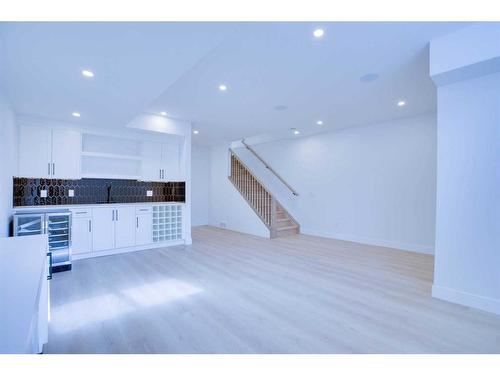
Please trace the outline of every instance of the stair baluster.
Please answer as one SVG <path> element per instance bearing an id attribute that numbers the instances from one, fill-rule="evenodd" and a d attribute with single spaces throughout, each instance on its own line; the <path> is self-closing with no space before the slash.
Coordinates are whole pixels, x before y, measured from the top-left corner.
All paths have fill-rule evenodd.
<path id="1" fill-rule="evenodd" d="M 300 232 L 300 226 L 290 214 L 279 203 L 276 199 L 251 172 L 232 150 L 230 150 L 230 174 L 229 179 L 268 228 L 270 231 L 270 238 L 281 237 L 286 235 L 297 234 Z M 280 219 L 276 219 L 279 211 Z"/>

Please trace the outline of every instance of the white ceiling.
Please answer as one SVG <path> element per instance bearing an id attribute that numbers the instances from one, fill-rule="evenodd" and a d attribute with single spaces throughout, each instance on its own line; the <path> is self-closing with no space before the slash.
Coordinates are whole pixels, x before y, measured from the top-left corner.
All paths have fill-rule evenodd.
<path id="1" fill-rule="evenodd" d="M 210 144 L 259 135 L 280 138 L 291 136 L 290 127 L 299 128 L 301 135 L 415 115 L 436 109 L 436 91 L 428 75 L 428 41 L 466 25 L 459 23 L 288 23 L 4 23 L 0 25 L 0 81 L 17 114 L 29 115 L 99 127 L 123 127 L 144 113 L 167 112 L 172 118 L 190 121 L 200 133 L 193 138 L 199 143 Z M 377 73 L 380 79 L 369 83 L 360 82 L 360 77 L 368 73 Z M 320 25 L 326 32 L 322 39 L 314 39 L 311 32 Z M 94 79 L 86 79 L 79 74 L 85 67 L 95 72 Z M 228 86 L 226 93 L 218 90 L 220 82 Z M 396 106 L 399 99 L 407 101 L 405 108 Z M 77 120 L 70 115 L 75 110 L 83 116 Z M 273 107 L 286 105 L 286 110 L 277 111 Z M 315 124 L 320 118 L 325 124 L 321 127 Z"/>

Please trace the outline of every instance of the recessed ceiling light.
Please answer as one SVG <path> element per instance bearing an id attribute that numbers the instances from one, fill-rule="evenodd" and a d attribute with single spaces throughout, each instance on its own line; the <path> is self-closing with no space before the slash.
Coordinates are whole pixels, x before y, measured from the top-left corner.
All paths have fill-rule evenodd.
<path id="1" fill-rule="evenodd" d="M 300 131 L 299 130 L 295 128 L 291 128 L 292 131 L 294 135 L 299 135 L 300 133 Z"/>
<path id="2" fill-rule="evenodd" d="M 197 130 L 193 130 L 193 134 L 199 134 L 199 131 Z"/>
<path id="3" fill-rule="evenodd" d="M 318 28 L 316 29 L 315 29 L 313 33 L 314 37 L 319 38 L 323 37 L 325 32 L 324 31 L 322 28 Z"/>
<path id="4" fill-rule="evenodd" d="M 159 115 L 166 116 L 167 114 L 167 112 L 163 111 L 159 113 L 161 114 Z"/>
<path id="5" fill-rule="evenodd" d="M 82 72 L 81 72 L 83 76 L 91 78 L 94 77 L 94 73 L 92 71 L 88 70 L 82 70 Z"/>
<path id="6" fill-rule="evenodd" d="M 73 112 L 72 115 L 74 117 L 81 117 L 81 114 L 78 112 Z"/>
<path id="7" fill-rule="evenodd" d="M 323 125 L 323 121 L 321 120 L 319 120 L 315 123 L 318 125 Z"/>
<path id="8" fill-rule="evenodd" d="M 224 84 L 220 84 L 218 87 L 220 91 L 225 91 L 227 90 L 227 86 Z"/>
<path id="9" fill-rule="evenodd" d="M 397 102 L 397 105 L 400 107 L 402 107 L 406 105 L 406 102 L 403 100 L 401 100 Z"/>

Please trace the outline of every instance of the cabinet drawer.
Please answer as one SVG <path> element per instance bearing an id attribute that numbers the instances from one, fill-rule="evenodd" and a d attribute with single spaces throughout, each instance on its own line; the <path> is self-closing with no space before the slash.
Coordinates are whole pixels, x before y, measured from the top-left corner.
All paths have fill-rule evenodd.
<path id="1" fill-rule="evenodd" d="M 152 212 L 152 206 L 137 206 L 136 209 L 136 215 L 149 214 L 153 213 Z"/>
<path id="2" fill-rule="evenodd" d="M 81 217 L 83 218 L 87 217 L 91 217 L 92 213 L 92 211 L 91 209 L 87 209 L 84 208 L 80 209 L 72 209 L 70 210 L 73 216 L 73 218 L 77 218 Z"/>

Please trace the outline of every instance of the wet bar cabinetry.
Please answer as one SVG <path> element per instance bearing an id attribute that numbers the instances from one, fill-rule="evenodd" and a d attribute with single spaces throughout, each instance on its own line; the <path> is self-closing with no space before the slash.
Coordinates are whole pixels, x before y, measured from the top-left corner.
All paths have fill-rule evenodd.
<path id="1" fill-rule="evenodd" d="M 81 175 L 80 170 L 81 144 L 81 133 L 77 130 L 57 128 L 52 129 L 44 127 L 27 125 L 20 125 L 19 130 L 18 159 L 18 177 L 79 179 Z"/>
<path id="2" fill-rule="evenodd" d="M 28 124 L 20 124 L 18 142 L 18 177 L 35 178 L 70 179 L 91 178 L 122 179 L 164 182 L 185 180 L 185 172 L 183 167 L 184 139 L 180 137 L 159 136 L 157 141 L 145 139 L 135 136 L 117 136 L 86 131 L 74 128 L 56 127 Z"/>
<path id="3" fill-rule="evenodd" d="M 153 240 L 155 243 L 173 240 L 177 240 L 182 238 L 182 205 L 159 205 L 153 207 Z"/>
<path id="4" fill-rule="evenodd" d="M 93 248 L 92 227 L 92 209 L 72 209 L 72 252 L 73 256 L 80 254 L 87 254 L 91 253 Z"/>
<path id="5" fill-rule="evenodd" d="M 153 181 L 178 181 L 182 180 L 181 167 L 180 169 L 181 154 L 179 144 L 174 142 L 143 142 L 142 147 L 142 176 L 144 180 Z"/>
<path id="6" fill-rule="evenodd" d="M 185 203 L 142 203 L 138 204 L 114 204 L 92 205 L 62 206 L 71 212 L 71 231 L 72 235 L 71 246 L 72 260 L 140 250 L 184 244 L 186 239 L 183 227 L 185 223 L 183 219 L 185 208 Z M 19 212 L 26 211 L 33 212 L 39 209 L 41 213 L 48 207 L 38 206 L 40 207 L 20 208 L 15 210 Z"/>

